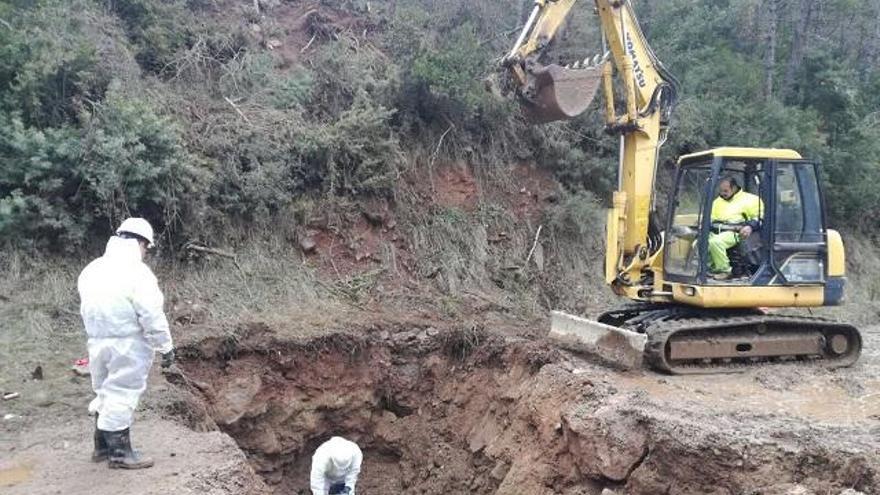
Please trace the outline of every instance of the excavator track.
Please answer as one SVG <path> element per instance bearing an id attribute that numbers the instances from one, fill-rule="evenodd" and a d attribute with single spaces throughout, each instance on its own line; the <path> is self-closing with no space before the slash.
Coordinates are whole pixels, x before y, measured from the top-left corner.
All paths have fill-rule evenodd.
<path id="1" fill-rule="evenodd" d="M 811 363 L 829 368 L 846 367 L 856 362 L 861 352 L 862 338 L 854 326 L 821 318 L 766 314 L 751 310 L 710 310 L 681 307 L 665 307 L 644 304 L 629 306 L 604 313 L 598 321 L 646 334 L 645 361 L 654 368 L 674 374 L 736 373 L 744 371 L 756 365 L 771 363 Z"/>

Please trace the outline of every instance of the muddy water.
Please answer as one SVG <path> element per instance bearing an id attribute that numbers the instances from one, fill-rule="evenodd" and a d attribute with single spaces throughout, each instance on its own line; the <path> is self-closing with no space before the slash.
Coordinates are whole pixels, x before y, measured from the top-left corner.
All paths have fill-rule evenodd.
<path id="1" fill-rule="evenodd" d="M 762 414 L 777 414 L 842 425 L 848 425 L 876 419 L 880 413 L 880 380 L 870 380 L 863 383 L 859 394 L 855 394 L 827 377 L 818 378 L 809 376 L 809 372 L 781 370 L 782 374 L 793 373 L 798 381 L 782 390 L 770 389 L 759 381 L 754 374 L 699 376 L 675 376 L 671 377 L 648 374 L 637 374 L 622 375 L 616 383 L 626 388 L 645 391 L 653 398 L 668 402 L 686 400 L 716 410 L 728 412 L 747 411 Z"/>
<path id="2" fill-rule="evenodd" d="M 832 425 L 849 426 L 880 420 L 880 326 L 860 329 L 864 340 L 863 352 L 858 364 L 849 368 L 833 370 L 798 364 L 775 365 L 757 368 L 741 374 L 691 376 L 669 376 L 648 372 L 621 373 L 615 380 L 615 385 L 634 391 L 644 391 L 649 397 L 673 405 L 686 401 L 705 411 L 730 412 L 745 412 L 757 414 L 772 414 L 803 419 Z"/>
<path id="3" fill-rule="evenodd" d="M 0 487 L 10 487 L 29 481 L 33 475 L 33 467 L 32 463 L 14 463 L 8 464 L 0 462 Z"/>

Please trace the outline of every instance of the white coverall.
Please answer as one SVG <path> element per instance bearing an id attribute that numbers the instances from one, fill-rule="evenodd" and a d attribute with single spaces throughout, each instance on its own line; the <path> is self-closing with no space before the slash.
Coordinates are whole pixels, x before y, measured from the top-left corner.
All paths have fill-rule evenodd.
<path id="1" fill-rule="evenodd" d="M 164 299 L 156 278 L 143 260 L 138 240 L 110 237 L 103 256 L 92 261 L 81 273 L 78 280 L 78 288 L 81 300 L 81 314 L 88 337 L 89 364 L 93 389 L 97 395 L 89 406 L 90 413 L 98 413 L 98 429 L 105 431 L 121 431 L 131 426 L 133 414 L 144 391 L 155 352 L 166 353 L 174 348 L 163 306 Z"/>
<path id="2" fill-rule="evenodd" d="M 350 494 L 355 495 L 355 486 L 361 468 L 362 458 L 362 452 L 356 443 L 337 436 L 330 439 L 319 446 L 312 457 L 310 481 L 311 490 L 313 495 L 327 495 L 331 486 L 342 482 L 351 489 Z"/>

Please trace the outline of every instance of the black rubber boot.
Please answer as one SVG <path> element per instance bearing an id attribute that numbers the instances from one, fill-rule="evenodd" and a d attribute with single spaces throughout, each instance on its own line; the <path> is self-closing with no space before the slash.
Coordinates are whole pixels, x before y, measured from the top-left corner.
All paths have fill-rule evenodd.
<path id="1" fill-rule="evenodd" d="M 154 463 L 151 458 L 143 456 L 138 452 L 131 448 L 130 435 L 130 430 L 127 429 L 114 432 L 101 431 L 109 450 L 109 468 L 134 469 L 140 469 L 152 467 Z"/>
<path id="2" fill-rule="evenodd" d="M 109 451 L 106 442 L 102 433 L 98 428 L 98 419 L 97 415 L 95 419 L 94 442 L 94 449 L 91 458 L 92 462 L 102 462 L 108 459 L 109 455 Z"/>

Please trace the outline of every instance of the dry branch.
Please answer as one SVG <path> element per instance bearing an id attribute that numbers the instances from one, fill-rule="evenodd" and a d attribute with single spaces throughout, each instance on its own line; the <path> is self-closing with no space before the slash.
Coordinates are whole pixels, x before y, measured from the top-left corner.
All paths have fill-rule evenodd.
<path id="1" fill-rule="evenodd" d="M 445 137 L 455 126 L 450 121 L 450 125 L 444 133 L 440 137 L 434 151 L 431 156 L 428 167 L 430 181 L 431 183 L 431 190 L 434 191 L 433 174 L 433 166 L 443 142 Z"/>
<path id="2" fill-rule="evenodd" d="M 304 53 L 312 44 L 316 38 L 317 36 L 317 34 L 313 34 L 313 35 L 309 41 L 300 51 L 300 53 Z"/>
<path id="3" fill-rule="evenodd" d="M 213 254 L 233 259 L 236 259 L 236 254 L 213 248 L 198 245 L 194 244 L 187 244 L 185 248 L 190 250 L 212 254 Z"/>
<path id="4" fill-rule="evenodd" d="M 242 118 L 247 124 L 252 125 L 254 125 L 252 123 L 247 117 L 233 101 L 229 98 L 224 96 L 224 100 L 228 102 L 233 108 Z"/>
<path id="5" fill-rule="evenodd" d="M 523 269 L 527 268 L 529 263 L 536 248 L 538 243 L 540 234 L 542 229 L 542 225 L 539 226 L 536 232 L 533 244 L 524 264 Z"/>

